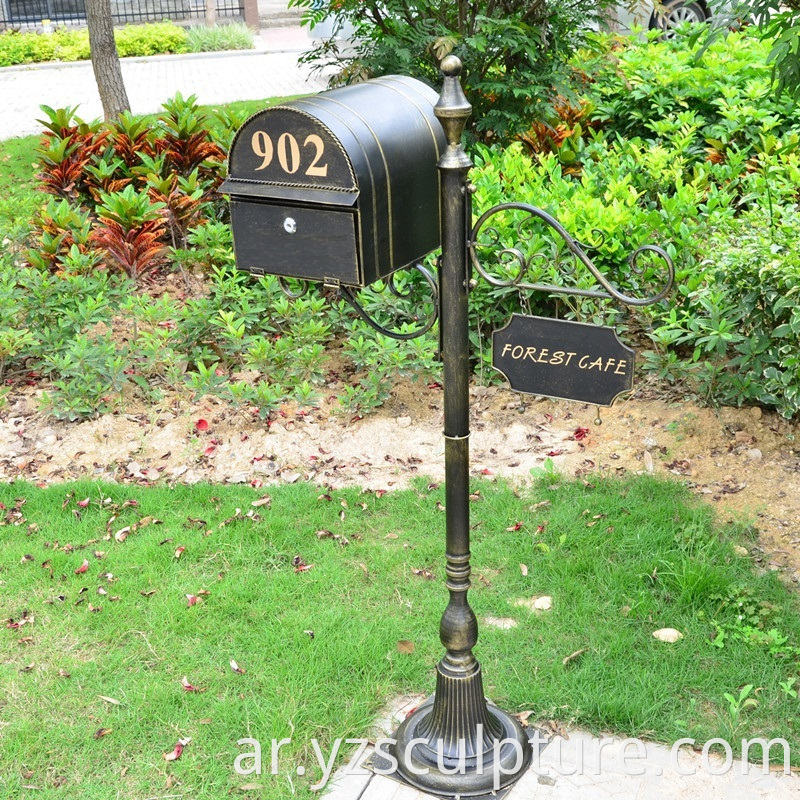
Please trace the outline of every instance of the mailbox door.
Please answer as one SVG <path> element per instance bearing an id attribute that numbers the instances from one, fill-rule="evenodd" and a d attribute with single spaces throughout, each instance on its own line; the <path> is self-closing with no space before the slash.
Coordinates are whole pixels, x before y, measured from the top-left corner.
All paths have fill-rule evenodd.
<path id="1" fill-rule="evenodd" d="M 363 281 L 359 271 L 355 211 L 304 206 L 297 206 L 238 200 L 234 196 L 231 206 L 232 217 L 240 234 L 234 237 L 235 255 L 238 267 L 257 274 L 269 273 L 325 282 L 339 282 L 349 285 L 359 285 Z"/>

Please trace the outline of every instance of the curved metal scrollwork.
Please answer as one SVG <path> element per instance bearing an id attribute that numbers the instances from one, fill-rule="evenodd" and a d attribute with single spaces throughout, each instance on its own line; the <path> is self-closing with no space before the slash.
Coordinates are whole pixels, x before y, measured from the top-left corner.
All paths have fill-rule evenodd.
<path id="1" fill-rule="evenodd" d="M 340 286 L 336 288 L 336 295 L 346 300 L 353 308 L 361 319 L 381 334 L 399 340 L 409 340 L 420 337 L 429 331 L 437 320 L 439 312 L 439 297 L 438 284 L 434 275 L 422 264 L 415 264 L 406 268 L 415 270 L 423 276 L 428 287 L 431 291 L 432 311 L 422 318 L 420 326 L 410 331 L 396 331 L 385 327 L 371 317 L 358 300 L 352 287 Z M 285 295 L 292 299 L 298 299 L 309 293 L 310 281 L 298 279 L 299 288 L 294 288 L 285 277 L 278 277 L 279 286 Z M 385 280 L 386 286 L 392 295 L 400 300 L 411 301 L 414 294 L 414 286 L 403 292 L 396 286 L 396 272 L 389 275 Z M 420 321 L 420 316 L 412 316 L 412 321 Z"/>
<path id="2" fill-rule="evenodd" d="M 429 331 L 438 318 L 439 304 L 439 298 L 438 285 L 435 277 L 426 267 L 420 264 L 414 264 L 408 268 L 417 271 L 423 276 L 428 287 L 431 291 L 432 309 L 425 317 L 412 317 L 413 321 L 421 321 L 420 326 L 410 331 L 403 332 L 390 329 L 383 326 L 374 319 L 368 313 L 358 301 L 352 288 L 345 286 L 339 287 L 339 293 L 353 308 L 361 319 L 381 334 L 399 340 L 409 340 L 420 337 Z M 405 292 L 401 292 L 396 285 L 395 278 L 396 273 L 393 273 L 384 280 L 390 292 L 397 298 L 403 300 L 412 300 L 414 286 Z"/>
<path id="3" fill-rule="evenodd" d="M 647 306 L 663 300 L 671 291 L 675 276 L 674 264 L 666 251 L 657 245 L 644 245 L 636 249 L 628 258 L 631 271 L 642 276 L 646 269 L 640 265 L 641 255 L 651 253 L 663 262 L 667 271 L 666 281 L 660 291 L 645 297 L 632 297 L 615 288 L 599 270 L 584 251 L 590 248 L 573 238 L 556 219 L 543 210 L 529 204 L 513 202 L 497 205 L 485 212 L 475 223 L 472 229 L 468 246 L 471 263 L 477 272 L 489 283 L 496 286 L 600 299 L 613 299 L 630 306 Z M 605 291 L 576 287 L 524 281 L 526 274 L 531 270 L 534 260 L 546 260 L 550 255 L 544 252 L 526 253 L 521 246 L 508 247 L 501 243 L 499 230 L 493 226 L 487 229 L 491 240 L 487 243 L 478 243 L 478 236 L 485 224 L 494 216 L 504 211 L 524 211 L 528 216 L 517 223 L 515 232 L 517 244 L 531 242 L 535 232 L 524 227 L 524 222 L 531 217 L 539 219 L 560 237 L 573 257 L 566 261 L 559 255 L 557 245 L 554 252 L 554 260 L 562 273 L 576 274 L 576 259 L 581 262 Z M 500 257 L 515 264 L 517 268 L 514 274 L 505 279 L 491 275 L 480 262 L 478 248 L 493 248 Z M 602 240 L 603 233 L 598 232 Z"/>
<path id="4" fill-rule="evenodd" d="M 285 277 L 278 277 L 277 279 L 281 289 L 285 295 L 294 300 L 305 296 L 310 289 L 309 281 L 300 279 L 298 281 L 300 285 L 299 289 L 294 290 Z"/>

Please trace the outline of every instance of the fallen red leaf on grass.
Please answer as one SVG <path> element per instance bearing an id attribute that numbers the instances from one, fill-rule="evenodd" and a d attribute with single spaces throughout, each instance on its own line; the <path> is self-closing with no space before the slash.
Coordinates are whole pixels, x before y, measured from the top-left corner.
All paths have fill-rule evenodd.
<path id="1" fill-rule="evenodd" d="M 184 551 L 186 550 L 185 546 L 180 546 L 178 547 L 177 547 L 174 553 L 174 557 L 175 559 L 179 559 Z"/>
<path id="2" fill-rule="evenodd" d="M 199 602 L 199 598 L 193 594 L 186 594 L 187 601 L 187 607 L 191 607 L 195 605 Z"/>
<path id="3" fill-rule="evenodd" d="M 307 564 L 303 558 L 299 555 L 292 558 L 292 564 L 294 568 L 296 573 L 300 573 L 308 571 L 313 568 L 314 564 Z"/>
<path id="4" fill-rule="evenodd" d="M 74 570 L 74 574 L 82 574 L 88 571 L 89 561 L 85 558 L 81 566 Z"/>
<path id="5" fill-rule="evenodd" d="M 90 503 L 90 499 L 88 497 L 83 500 L 77 502 L 77 505 L 82 508 L 86 508 L 89 504 Z"/>
<path id="6" fill-rule="evenodd" d="M 205 691 L 205 688 L 199 688 L 191 684 L 185 675 L 181 680 L 181 684 L 184 690 L 190 692 L 196 692 L 201 693 Z"/>
<path id="7" fill-rule="evenodd" d="M 162 754 L 165 761 L 175 761 L 180 758 L 185 747 L 190 743 L 191 739 L 189 738 L 185 738 L 183 739 L 179 739 L 174 748 L 171 752 Z"/>
<path id="8" fill-rule="evenodd" d="M 114 539 L 119 543 L 123 543 L 126 539 L 131 531 L 131 526 L 126 526 L 114 533 Z"/>

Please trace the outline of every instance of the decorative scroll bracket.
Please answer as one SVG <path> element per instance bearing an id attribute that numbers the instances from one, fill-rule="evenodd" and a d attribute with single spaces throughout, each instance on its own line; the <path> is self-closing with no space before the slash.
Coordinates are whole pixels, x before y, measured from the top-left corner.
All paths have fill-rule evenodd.
<path id="1" fill-rule="evenodd" d="M 570 235 L 558 221 L 544 210 L 525 203 L 511 202 L 496 205 L 481 215 L 472 228 L 469 238 L 468 247 L 470 262 L 480 276 L 493 286 L 590 298 L 615 300 L 628 306 L 641 307 L 654 304 L 666 298 L 674 285 L 675 271 L 672 259 L 664 249 L 656 245 L 644 245 L 634 250 L 628 259 L 632 271 L 639 274 L 643 272 L 638 263 L 640 256 L 644 253 L 653 253 L 666 265 L 667 279 L 659 291 L 647 297 L 632 297 L 615 288 L 596 266 L 586 253 L 583 245 Z M 499 240 L 499 234 L 496 228 L 488 228 L 496 240 L 487 244 L 479 244 L 478 237 L 482 229 L 491 218 L 504 211 L 523 211 L 531 218 L 537 218 L 546 224 L 566 245 L 568 249 L 586 268 L 605 291 L 523 281 L 524 277 L 531 267 L 531 259 L 517 247 L 501 247 Z M 477 250 L 482 247 L 499 247 L 499 255 L 509 256 L 518 263 L 519 269 L 514 277 L 503 279 L 491 275 L 481 263 Z M 519 234 L 522 222 L 516 225 Z M 542 257 L 538 252 L 534 257 Z"/>
<path id="2" fill-rule="evenodd" d="M 439 289 L 436 277 L 428 268 L 420 264 L 413 264 L 406 268 L 421 273 L 431 293 L 432 310 L 424 317 L 414 317 L 412 321 L 419 322 L 418 327 L 410 331 L 401 331 L 393 330 L 382 325 L 370 315 L 357 299 L 356 292 L 351 286 L 333 285 L 337 296 L 347 301 L 362 320 L 379 333 L 388 337 L 405 341 L 414 339 L 424 335 L 432 328 L 439 315 Z M 294 290 L 284 278 L 279 278 L 279 284 L 284 294 L 293 299 L 297 299 L 305 295 L 310 287 L 308 281 L 301 281 L 299 290 Z M 397 287 L 395 280 L 396 272 L 384 279 L 387 287 L 392 295 L 399 299 L 410 300 L 413 293 L 413 288 L 403 294 Z"/>

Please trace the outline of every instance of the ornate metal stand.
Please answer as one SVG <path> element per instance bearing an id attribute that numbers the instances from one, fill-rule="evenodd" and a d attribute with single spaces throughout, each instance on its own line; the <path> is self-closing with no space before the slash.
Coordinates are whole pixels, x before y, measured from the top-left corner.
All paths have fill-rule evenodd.
<path id="1" fill-rule="evenodd" d="M 461 62 L 451 55 L 442 61 L 443 88 L 434 112 L 445 130 L 448 146 L 438 165 L 441 178 L 442 254 L 440 273 L 440 323 L 444 379 L 447 587 L 450 597 L 440 624 L 440 640 L 447 651 L 437 667 L 436 692 L 399 726 L 394 751 L 400 775 L 410 784 L 434 794 L 461 797 L 486 795 L 512 785 L 529 767 L 532 751 L 527 737 L 517 720 L 484 698 L 481 667 L 472 652 L 478 637 L 477 620 L 466 598 L 470 583 L 469 521 L 469 385 L 468 296 L 472 266 L 490 284 L 528 290 L 616 300 L 628 305 L 643 306 L 663 300 L 674 282 L 674 267 L 667 253 L 655 245 L 642 246 L 629 257 L 632 270 L 642 273 L 637 260 L 647 252 L 666 264 L 668 276 L 662 288 L 646 298 L 631 297 L 610 284 L 585 253 L 583 248 L 551 215 L 530 205 L 515 203 L 501 204 L 485 212 L 470 231 L 471 215 L 470 189 L 466 175 L 472 165 L 460 142 L 471 108 L 460 87 Z M 488 227 L 489 246 L 501 260 L 508 257 L 518 265 L 513 276 L 507 279 L 492 277 L 480 263 L 478 235 L 492 216 L 509 210 L 522 212 L 526 218 L 541 220 L 566 246 L 571 258 L 581 262 L 605 291 L 524 281 L 532 260 L 518 247 L 504 247 Z M 560 273 L 574 273 L 574 265 L 565 266 L 557 253 L 554 262 Z M 529 238 L 517 229 L 517 243 Z"/>
<path id="2" fill-rule="evenodd" d="M 410 330 L 395 330 L 381 324 L 371 316 L 359 301 L 354 290 L 348 286 L 335 286 L 336 296 L 347 301 L 361 319 L 380 334 L 399 340 L 410 340 L 422 336 L 432 328 L 439 315 L 439 290 L 436 278 L 424 265 L 414 264 L 409 269 L 418 272 L 425 280 L 423 288 L 430 290 L 431 308 L 427 313 L 423 307 L 424 297 L 416 298 L 420 308 L 419 313 L 410 315 L 409 320 L 405 325 L 417 325 Z M 284 294 L 293 299 L 303 297 L 310 288 L 308 281 L 298 279 L 296 289 L 284 278 L 279 277 L 278 282 Z M 404 301 L 414 301 L 415 286 L 404 293 L 399 290 L 396 283 L 396 272 L 385 278 L 386 287 L 393 296 Z"/>
<path id="3" fill-rule="evenodd" d="M 657 245 L 647 244 L 636 249 L 627 259 L 632 274 L 643 275 L 644 269 L 638 264 L 642 255 L 651 254 L 667 268 L 667 279 L 658 291 L 645 297 L 636 297 L 623 293 L 611 284 L 585 253 L 586 247 L 571 236 L 556 219 L 542 209 L 523 203 L 511 202 L 497 205 L 485 212 L 473 225 L 469 238 L 469 255 L 472 265 L 480 276 L 493 286 L 597 299 L 612 299 L 628 306 L 641 307 L 654 304 L 666 298 L 674 284 L 674 264 L 666 251 Z M 532 233 L 525 230 L 526 224 L 537 219 L 555 233 L 550 254 L 538 250 L 529 255 L 518 246 L 504 246 L 497 228 L 490 224 L 492 218 L 505 212 L 521 212 L 521 216 L 514 228 L 515 242 L 524 242 L 532 238 Z M 528 273 L 534 271 L 536 261 L 547 258 L 563 277 L 575 274 L 575 262 L 579 261 L 605 291 L 592 289 L 522 280 Z M 481 262 L 480 251 L 488 251 L 499 261 L 512 262 L 516 267 L 515 274 L 504 279 L 490 274 Z M 559 250 L 559 244 L 566 246 L 568 255 L 565 259 Z M 484 240 L 479 236 L 484 231 Z"/>
<path id="4" fill-rule="evenodd" d="M 508 788 L 527 770 L 533 753 L 527 737 L 517 720 L 484 697 L 481 667 L 472 652 L 478 637 L 477 619 L 466 598 L 470 583 L 469 518 L 469 352 L 468 299 L 472 269 L 494 286 L 617 301 L 630 306 L 645 306 L 664 299 L 674 283 L 674 268 L 668 253 L 654 245 L 644 245 L 630 256 L 631 271 L 647 283 L 652 277 L 638 261 L 648 253 L 667 267 L 667 279 L 657 291 L 643 297 L 630 296 L 613 286 L 596 267 L 580 244 L 547 212 L 523 203 L 503 203 L 489 210 L 471 227 L 471 187 L 466 179 L 472 163 L 460 143 L 471 108 L 460 87 L 461 61 L 450 55 L 440 65 L 445 81 L 434 112 L 444 129 L 448 145 L 438 164 L 441 182 L 442 252 L 438 280 L 420 264 L 413 267 L 425 277 L 422 287 L 431 290 L 434 302 L 432 312 L 410 315 L 415 327 L 392 330 L 371 317 L 349 287 L 335 287 L 364 321 L 381 333 L 399 339 L 412 339 L 427 332 L 439 316 L 444 392 L 446 499 L 446 569 L 449 600 L 440 623 L 440 638 L 446 652 L 437 666 L 436 692 L 400 725 L 393 750 L 401 780 L 428 792 L 456 798 L 488 795 Z M 562 277 L 574 276 L 580 262 L 603 289 L 568 286 L 525 280 L 537 265 L 546 264 Z M 514 245 L 504 245 L 494 218 L 503 212 L 520 213 L 523 219 L 513 227 Z M 535 222 L 555 234 L 550 254 L 530 245 L 534 234 L 524 226 Z M 506 277 L 491 275 L 481 263 L 480 253 L 488 250 L 505 268 Z M 400 293 L 392 276 L 385 283 L 394 296 L 408 301 L 412 292 Z M 306 287 L 295 290 L 282 280 L 282 289 L 292 296 L 301 296 Z"/>

